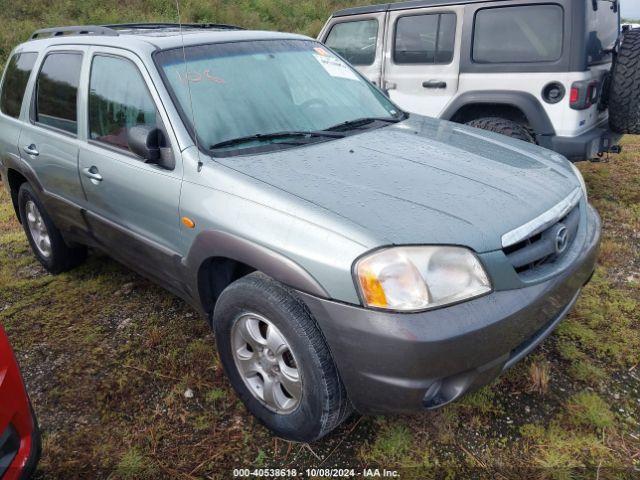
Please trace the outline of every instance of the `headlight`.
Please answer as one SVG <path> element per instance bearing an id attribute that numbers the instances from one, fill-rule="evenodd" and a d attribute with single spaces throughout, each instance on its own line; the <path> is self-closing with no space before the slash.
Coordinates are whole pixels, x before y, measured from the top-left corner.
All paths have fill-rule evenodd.
<path id="1" fill-rule="evenodd" d="M 415 247 L 394 247 L 373 252 L 357 261 L 354 269 L 360 295 L 366 307 L 399 311 L 419 311 L 449 304 L 472 298 L 491 291 L 491 284 L 485 271 L 475 254 L 466 248 L 447 246 L 417 246 Z"/>
<path id="2" fill-rule="evenodd" d="M 586 183 L 585 182 L 583 176 L 580 171 L 575 165 L 575 164 L 570 162 L 570 164 L 575 174 L 579 181 L 585 197 L 585 199 L 588 199 L 588 195 Z"/>

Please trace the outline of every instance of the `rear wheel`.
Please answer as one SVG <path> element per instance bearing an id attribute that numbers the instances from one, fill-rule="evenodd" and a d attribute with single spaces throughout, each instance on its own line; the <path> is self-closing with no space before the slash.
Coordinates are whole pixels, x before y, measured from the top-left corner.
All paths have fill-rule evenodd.
<path id="1" fill-rule="evenodd" d="M 325 340 L 306 306 L 290 289 L 261 273 L 252 273 L 228 286 L 218 299 L 213 316 L 213 321 L 220 358 L 231 383 L 248 410 L 277 435 L 289 440 L 308 442 L 321 438 L 340 425 L 351 412 L 352 408 Z"/>
<path id="2" fill-rule="evenodd" d="M 535 143 L 534 135 L 525 127 L 513 121 L 497 117 L 484 117 L 467 122 L 466 125 L 477 128 L 490 131 L 530 143 Z"/>
<path id="3" fill-rule="evenodd" d="M 61 234 L 28 183 L 23 183 L 19 189 L 18 198 L 18 205 L 21 222 L 31 247 L 37 259 L 50 273 L 57 274 L 71 269 L 86 259 L 87 251 L 85 247 L 71 247 L 66 244 Z"/>
<path id="4" fill-rule="evenodd" d="M 640 29 L 634 29 L 625 33 L 613 66 L 608 99 L 610 126 L 613 131 L 622 134 L 640 134 Z"/>

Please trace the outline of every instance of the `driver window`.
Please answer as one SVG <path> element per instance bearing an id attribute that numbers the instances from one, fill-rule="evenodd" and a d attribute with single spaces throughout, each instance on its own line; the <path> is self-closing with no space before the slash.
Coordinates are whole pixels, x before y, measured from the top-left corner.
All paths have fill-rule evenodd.
<path id="1" fill-rule="evenodd" d="M 95 55 L 92 64 L 89 97 L 89 129 L 90 139 L 102 143 L 124 150 L 129 151 L 127 133 L 129 128 L 140 125 L 162 128 L 160 119 L 152 98 L 140 73 L 134 63 L 124 58 L 104 55 Z"/>

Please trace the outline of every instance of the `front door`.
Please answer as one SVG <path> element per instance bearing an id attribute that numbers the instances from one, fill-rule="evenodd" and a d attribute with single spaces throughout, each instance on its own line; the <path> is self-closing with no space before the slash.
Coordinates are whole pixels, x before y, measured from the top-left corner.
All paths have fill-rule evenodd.
<path id="1" fill-rule="evenodd" d="M 319 39 L 349 62 L 363 75 L 376 85 L 380 85 L 383 61 L 383 49 L 385 20 L 386 12 L 377 14 L 357 15 L 344 18 L 334 18 L 328 23 L 320 34 Z"/>
<path id="2" fill-rule="evenodd" d="M 438 117 L 456 94 L 458 89 L 463 6 L 443 9 L 418 9 L 406 11 L 393 11 L 389 13 L 383 72 L 383 88 L 394 102 L 407 111 L 429 116 Z"/>
<path id="3" fill-rule="evenodd" d="M 91 66 L 87 102 L 88 116 L 86 142 L 80 149 L 79 172 L 88 203 L 87 217 L 94 236 L 110 254 L 145 274 L 160 280 L 169 287 L 180 287 L 178 264 L 181 256 L 179 205 L 182 176 L 182 163 L 172 135 L 166 115 L 163 111 L 142 63 L 135 55 L 120 50 L 96 47 L 91 52 Z M 128 148 L 128 130 L 135 126 L 159 128 L 167 140 L 167 150 L 162 154 L 174 157 L 174 168 L 147 163 Z"/>

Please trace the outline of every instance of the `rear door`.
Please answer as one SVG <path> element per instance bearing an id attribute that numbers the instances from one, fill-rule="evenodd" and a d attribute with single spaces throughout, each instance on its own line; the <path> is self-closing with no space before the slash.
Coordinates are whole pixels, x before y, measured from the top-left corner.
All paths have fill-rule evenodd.
<path id="1" fill-rule="evenodd" d="M 0 163 L 7 163 L 20 157 L 18 146 L 19 136 L 23 125 L 20 120 L 25 93 L 32 70 L 38 57 L 38 53 L 25 51 L 26 52 L 16 52 L 9 60 L 4 76 L 0 93 Z"/>
<path id="2" fill-rule="evenodd" d="M 339 54 L 355 67 L 361 73 L 376 85 L 380 86 L 383 62 L 383 50 L 385 19 L 386 13 L 373 13 L 375 14 L 357 15 L 333 18 L 329 21 L 320 34 L 319 39 L 329 47 Z"/>
<path id="3" fill-rule="evenodd" d="M 461 37 L 464 6 L 452 6 L 441 8 L 415 9 L 400 11 L 391 11 L 389 14 L 383 70 L 383 89 L 388 91 L 390 98 L 402 108 L 411 112 L 436 117 L 442 112 L 458 91 Z"/>
<path id="4" fill-rule="evenodd" d="M 182 180 L 182 161 L 168 119 L 144 65 L 136 55 L 123 50 L 104 47 L 94 47 L 90 52 L 90 72 L 85 103 L 88 119 L 83 126 L 87 140 L 81 147 L 79 157 L 79 169 L 88 204 L 87 218 L 95 238 L 110 254 L 147 275 L 161 281 L 166 286 L 179 288 L 180 283 L 177 272 L 178 261 L 181 256 L 179 205 Z M 173 168 L 147 163 L 128 148 L 128 130 L 135 125 L 161 129 L 168 145 L 161 154 L 174 160 Z"/>
<path id="5" fill-rule="evenodd" d="M 86 46 L 66 46 L 51 47 L 46 51 L 39 65 L 34 87 L 29 96 L 29 122 L 24 123 L 19 141 L 20 155 L 35 173 L 42 190 L 42 201 L 59 228 L 66 231 L 83 231 L 86 225 L 81 213 L 81 207 L 84 203 L 84 196 L 78 174 L 78 154 L 80 142 L 78 128 L 79 120 L 84 114 L 78 104 L 80 80 L 84 66 L 83 62 L 86 51 Z"/>

